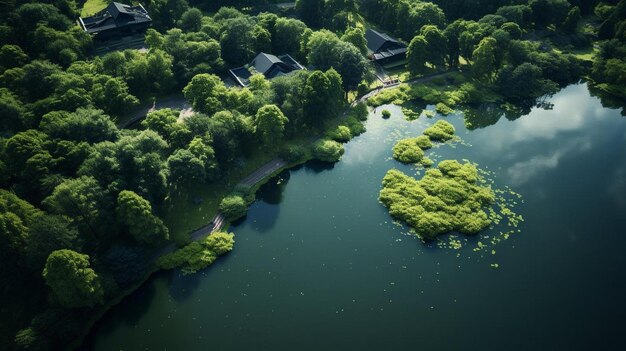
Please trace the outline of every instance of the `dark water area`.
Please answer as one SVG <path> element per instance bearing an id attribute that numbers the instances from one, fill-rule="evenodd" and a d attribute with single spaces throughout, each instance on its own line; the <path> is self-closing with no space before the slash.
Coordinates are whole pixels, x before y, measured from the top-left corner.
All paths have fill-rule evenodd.
<path id="1" fill-rule="evenodd" d="M 435 350 L 623 350 L 624 316 L 626 312 L 626 254 L 626 120 L 619 111 L 603 107 L 598 99 L 589 95 L 586 85 L 573 85 L 551 98 L 552 110 L 537 109 L 513 121 L 502 118 L 488 127 L 466 130 L 461 112 L 444 118 L 454 124 L 464 143 L 442 146 L 426 153 L 432 160 L 468 159 L 495 173 L 497 187 L 507 186 L 524 196 L 516 211 L 525 217 L 519 232 L 494 247 L 496 254 L 473 252 L 476 242 L 496 234 L 501 228 L 488 229 L 457 250 L 426 244 L 406 233 L 408 229 L 393 223 L 386 209 L 377 200 L 383 176 L 392 167 L 413 175 L 420 174 L 417 167 L 402 165 L 391 158 L 391 148 L 397 139 L 418 135 L 438 118 L 405 122 L 398 107 L 387 106 L 393 117 L 383 120 L 380 106 L 367 121 L 367 132 L 347 144 L 344 158 L 334 166 L 312 163 L 283 173 L 262 188 L 246 219 L 230 228 L 236 235 L 235 249 L 206 270 L 186 277 L 177 271 L 160 273 L 108 313 L 96 326 L 82 349 L 105 350 L 353 350 Z M 478 117 L 489 111 L 474 111 Z"/>

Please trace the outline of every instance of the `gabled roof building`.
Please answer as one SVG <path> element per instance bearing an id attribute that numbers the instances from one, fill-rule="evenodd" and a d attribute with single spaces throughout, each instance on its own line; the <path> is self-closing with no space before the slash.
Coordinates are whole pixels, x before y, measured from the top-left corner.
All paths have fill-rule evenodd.
<path id="1" fill-rule="evenodd" d="M 231 69 L 230 68 L 229 73 L 241 87 L 246 87 L 249 83 L 249 78 L 255 73 L 263 73 L 268 80 L 278 76 L 285 75 L 297 70 L 301 70 L 305 69 L 304 67 L 288 54 L 277 56 L 265 53 L 259 53 L 249 65 Z"/>
<path id="2" fill-rule="evenodd" d="M 145 31 L 150 25 L 152 20 L 145 8 L 140 4 L 135 6 L 112 2 L 104 9 L 91 17 L 79 18 L 78 23 L 85 32 L 94 35 L 94 39 L 107 39 L 113 37 L 118 37 L 131 35 Z"/>
<path id="3" fill-rule="evenodd" d="M 385 64 L 393 61 L 404 60 L 406 57 L 407 45 L 395 39 L 384 33 L 381 33 L 372 29 L 368 29 L 365 34 L 368 50 L 368 56 L 371 60 L 381 64 Z"/>

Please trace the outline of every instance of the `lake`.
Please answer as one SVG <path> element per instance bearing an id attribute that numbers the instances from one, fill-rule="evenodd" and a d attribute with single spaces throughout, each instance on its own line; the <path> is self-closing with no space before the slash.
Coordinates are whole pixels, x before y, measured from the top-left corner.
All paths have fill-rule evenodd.
<path id="1" fill-rule="evenodd" d="M 379 106 L 367 122 L 367 132 L 348 143 L 342 160 L 333 166 L 313 163 L 283 173 L 263 187 L 245 219 L 229 229 L 235 233 L 235 250 L 204 271 L 184 277 L 179 271 L 161 272 L 112 310 L 96 326 L 82 348 L 97 350 L 349 350 L 432 350 L 555 350 L 621 349 L 626 306 L 626 254 L 626 119 L 616 110 L 603 107 L 584 84 L 570 86 L 548 99 L 554 106 L 551 110 L 536 109 L 514 121 L 492 118 L 494 124 L 470 131 L 464 127 L 463 113 L 411 122 L 404 120 L 398 107 L 388 105 L 393 117 L 384 121 Z M 420 134 L 438 118 L 444 118 L 454 124 L 463 143 L 441 146 L 425 154 L 435 160 L 468 159 L 493 172 L 498 187 L 508 186 L 523 196 L 516 210 L 525 217 L 517 232 L 494 248 L 495 254 L 472 251 L 477 242 L 502 230 L 496 227 L 468 240 L 460 250 L 438 247 L 437 243 L 425 244 L 407 233 L 407 228 L 394 224 L 385 208 L 377 200 L 384 174 L 393 167 L 414 175 L 420 169 L 391 160 L 391 148 L 397 139 Z M 495 111 L 474 111 L 480 117 Z"/>

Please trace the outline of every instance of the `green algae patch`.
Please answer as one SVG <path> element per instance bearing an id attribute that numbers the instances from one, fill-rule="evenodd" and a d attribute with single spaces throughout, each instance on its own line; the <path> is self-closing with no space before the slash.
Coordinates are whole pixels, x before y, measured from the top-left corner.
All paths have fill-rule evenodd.
<path id="1" fill-rule="evenodd" d="M 421 161 L 424 155 L 424 151 L 418 144 L 417 138 L 410 138 L 401 140 L 396 143 L 393 148 L 393 158 L 401 162 L 406 163 L 416 163 Z"/>
<path id="2" fill-rule="evenodd" d="M 406 120 L 411 121 L 419 119 L 422 113 L 422 111 L 416 111 L 412 109 L 404 107 L 402 107 L 401 110 Z"/>
<path id="3" fill-rule="evenodd" d="M 389 104 L 401 105 L 411 99 L 411 96 L 407 93 L 412 89 L 406 84 L 401 84 L 396 88 L 384 90 L 381 91 L 367 100 L 367 104 L 373 107 Z"/>
<path id="4" fill-rule="evenodd" d="M 415 231 L 417 235 L 425 239 L 434 240 L 438 235 L 454 232 L 470 235 L 476 234 L 491 225 L 492 221 L 488 214 L 490 208 L 495 204 L 496 195 L 489 185 L 485 185 L 476 165 L 468 162 L 460 163 L 455 160 L 446 160 L 439 163 L 438 167 L 426 170 L 425 174 L 420 181 L 395 169 L 389 170 L 383 180 L 383 187 L 378 198 L 389 210 L 392 217 L 407 224 Z"/>
<path id="5" fill-rule="evenodd" d="M 393 150 L 393 158 L 403 163 L 417 163 L 422 161 L 424 156 L 424 150 L 430 149 L 433 145 L 428 136 L 423 135 L 415 138 L 409 138 L 400 140 L 394 145 Z"/>
<path id="6" fill-rule="evenodd" d="M 430 127 L 426 129 L 423 133 L 427 136 L 432 140 L 441 141 L 445 141 L 450 140 L 454 137 L 455 129 L 453 125 L 446 121 L 442 120 L 438 120 L 437 122 Z"/>
<path id="7" fill-rule="evenodd" d="M 454 112 L 454 110 L 444 103 L 437 103 L 435 107 L 436 112 L 442 115 L 446 116 Z"/>

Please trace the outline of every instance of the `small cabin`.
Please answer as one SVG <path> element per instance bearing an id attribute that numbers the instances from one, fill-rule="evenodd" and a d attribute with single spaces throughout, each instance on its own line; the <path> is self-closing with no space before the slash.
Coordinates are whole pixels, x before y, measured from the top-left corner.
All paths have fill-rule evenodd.
<path id="1" fill-rule="evenodd" d="M 230 68 L 229 73 L 233 79 L 234 78 L 238 85 L 244 87 L 249 84 L 249 78 L 255 73 L 262 73 L 268 80 L 279 76 L 288 74 L 294 71 L 306 69 L 288 54 L 277 56 L 265 53 L 259 53 L 249 65 L 231 69 Z"/>
<path id="2" fill-rule="evenodd" d="M 388 64 L 397 61 L 401 61 L 406 59 L 407 45 L 395 39 L 384 33 L 381 33 L 372 29 L 368 29 L 365 35 L 367 43 L 368 53 L 368 58 L 373 61 L 382 65 Z"/>
<path id="3" fill-rule="evenodd" d="M 144 33 L 151 24 L 152 20 L 145 8 L 140 4 L 135 6 L 112 2 L 104 9 L 90 17 L 79 18 L 78 23 L 83 30 L 93 36 L 95 40 L 105 40 Z"/>

